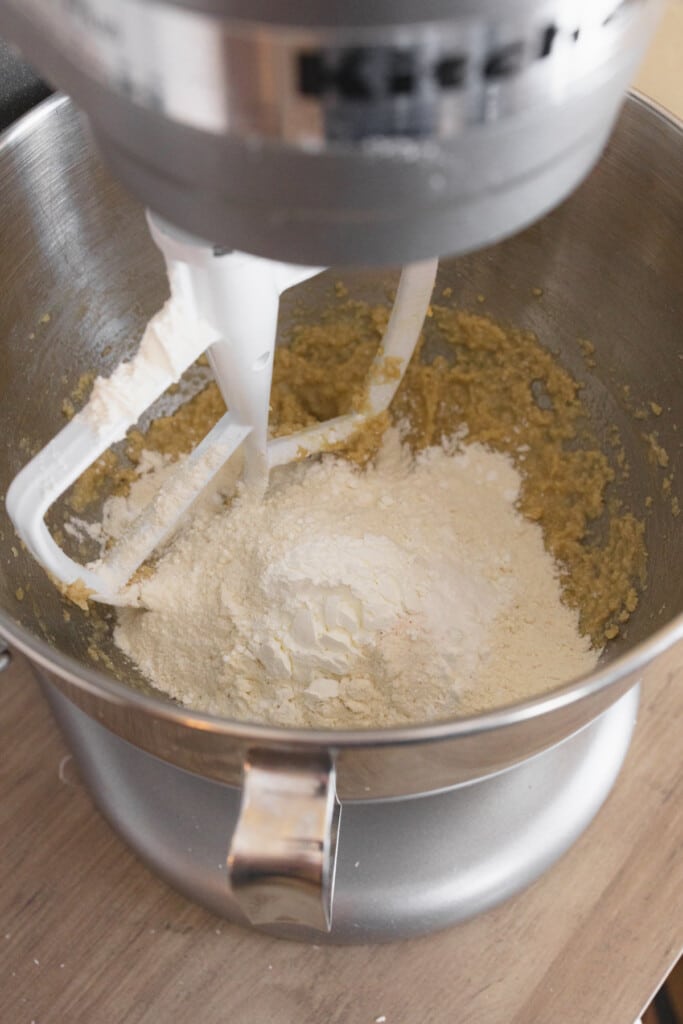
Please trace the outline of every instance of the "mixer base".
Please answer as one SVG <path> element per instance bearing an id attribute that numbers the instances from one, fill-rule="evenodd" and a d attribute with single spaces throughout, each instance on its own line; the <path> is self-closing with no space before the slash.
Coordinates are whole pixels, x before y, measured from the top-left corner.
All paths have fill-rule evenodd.
<path id="1" fill-rule="evenodd" d="M 500 774 L 437 794 L 388 801 L 343 804 L 331 934 L 285 925 L 267 929 L 274 934 L 318 943 L 390 941 L 442 928 L 490 908 L 527 886 L 565 852 L 590 822 L 614 784 L 629 745 L 637 709 L 639 692 L 636 686 L 609 709 L 575 735 L 560 744 Z M 236 922 L 246 923 L 227 890 L 225 858 L 239 808 L 240 790 L 183 771 L 127 743 L 76 708 L 43 676 L 44 691 L 99 809 L 128 844 L 153 869 L 187 897 Z"/>

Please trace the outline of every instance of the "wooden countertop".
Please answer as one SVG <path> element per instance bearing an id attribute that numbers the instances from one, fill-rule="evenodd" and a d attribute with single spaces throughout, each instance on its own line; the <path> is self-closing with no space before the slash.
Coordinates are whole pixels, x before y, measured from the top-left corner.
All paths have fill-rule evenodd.
<path id="1" fill-rule="evenodd" d="M 395 1024 L 632 1024 L 683 950 L 683 825 L 681 736 L 683 725 L 683 648 L 663 658 L 660 670 L 647 686 L 632 747 L 615 788 L 593 824 L 559 864 L 522 895 L 483 916 L 439 934 L 394 945 L 367 947 L 313 947 L 271 939 L 230 925 L 186 901 L 148 871 L 123 844 L 93 808 L 23 658 L 18 657 L 0 679 L 0 878 L 0 1021 L 7 1024 L 182 1024 L 371 1024 L 380 1018 Z"/>
<path id="2" fill-rule="evenodd" d="M 23 658 L 17 657 L 0 681 L 0 1024 L 255 1024 L 519 1024 L 632 1024 L 683 950 L 683 822 L 681 737 L 683 733 L 683 648 L 668 655 L 645 690 L 636 733 L 622 774 L 600 815 L 562 861 L 525 893 L 475 920 L 436 935 L 391 946 L 341 948 L 313 947 L 278 941 L 230 926 L 180 897 L 138 862 L 93 808 Z M 683 41 L 683 4 L 671 3 L 637 85 L 683 115 L 683 78 L 679 60 Z"/>

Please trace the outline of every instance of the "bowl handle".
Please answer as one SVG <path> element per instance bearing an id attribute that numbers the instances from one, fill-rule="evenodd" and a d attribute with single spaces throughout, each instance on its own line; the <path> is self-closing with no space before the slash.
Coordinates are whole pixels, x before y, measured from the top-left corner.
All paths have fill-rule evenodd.
<path id="1" fill-rule="evenodd" d="M 332 756 L 328 751 L 300 752 L 266 750 L 251 750 L 244 764 L 242 802 L 228 856 L 228 881 L 233 897 L 251 924 L 260 926 L 286 922 L 303 925 L 325 933 L 331 929 L 338 832 L 341 810 L 336 794 L 336 772 Z"/>

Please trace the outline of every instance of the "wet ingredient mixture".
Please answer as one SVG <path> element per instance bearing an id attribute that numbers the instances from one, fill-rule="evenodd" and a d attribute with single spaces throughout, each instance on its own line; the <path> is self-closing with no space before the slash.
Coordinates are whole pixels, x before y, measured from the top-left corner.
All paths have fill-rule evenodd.
<path id="1" fill-rule="evenodd" d="M 530 334 L 502 329 L 486 318 L 443 306 L 432 309 L 420 352 L 412 362 L 391 413 L 337 454 L 279 470 L 264 504 L 256 509 L 226 476 L 138 586 L 144 608 L 120 611 L 114 639 L 154 684 L 186 704 L 236 717 L 292 724 L 374 725 L 413 721 L 483 709 L 536 694 L 593 667 L 603 643 L 618 631 L 634 609 L 645 563 L 641 524 L 606 494 L 615 472 L 590 432 L 576 382 Z M 386 309 L 344 300 L 314 324 L 301 323 L 276 358 L 271 417 L 273 433 L 285 433 L 344 412 L 362 399 L 362 383 L 386 321 Z M 133 431 L 127 449 L 132 464 L 117 464 L 119 494 L 106 504 L 102 542 L 113 536 L 162 476 L 168 462 L 193 446 L 224 410 L 216 386 L 212 384 L 171 417 L 155 422 L 145 436 Z M 80 482 L 81 507 L 91 481 Z"/>

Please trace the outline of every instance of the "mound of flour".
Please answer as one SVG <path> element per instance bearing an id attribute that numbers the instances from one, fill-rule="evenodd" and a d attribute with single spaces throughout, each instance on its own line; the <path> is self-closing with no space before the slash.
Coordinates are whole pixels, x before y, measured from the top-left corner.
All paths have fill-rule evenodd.
<path id="1" fill-rule="evenodd" d="M 332 455 L 285 467 L 273 473 L 267 497 L 259 503 L 242 490 L 227 504 L 219 493 L 201 503 L 162 556 L 153 575 L 139 582 L 140 608 L 119 609 L 115 641 L 154 685 L 188 706 L 241 719 L 293 725 L 374 726 L 420 721 L 500 704 L 545 690 L 593 667 L 598 654 L 579 633 L 577 615 L 561 603 L 556 566 L 544 547 L 540 528 L 520 516 L 514 506 L 521 481 L 509 458 L 476 445 L 427 449 L 415 458 L 401 445 L 398 432 L 389 430 L 375 464 L 363 471 Z M 149 457 L 144 474 L 127 497 L 108 501 L 103 524 L 105 536 L 118 536 L 167 471 L 162 458 Z"/>

